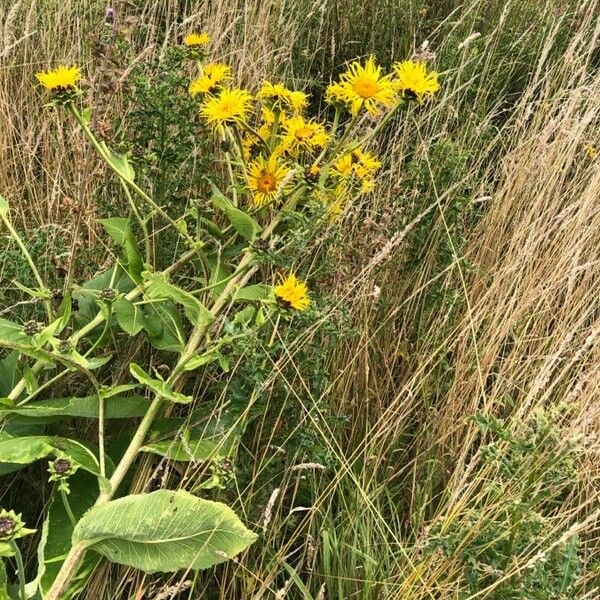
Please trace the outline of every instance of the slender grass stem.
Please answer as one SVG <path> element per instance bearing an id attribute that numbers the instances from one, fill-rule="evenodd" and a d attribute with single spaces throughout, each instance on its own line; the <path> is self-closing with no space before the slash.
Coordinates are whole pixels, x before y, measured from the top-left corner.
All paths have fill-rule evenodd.
<path id="1" fill-rule="evenodd" d="M 15 540 L 11 540 L 10 545 L 15 554 L 14 554 L 17 565 L 17 571 L 19 586 L 19 596 L 21 600 L 27 600 L 26 590 L 25 585 L 26 585 L 24 564 L 21 552 Z"/>

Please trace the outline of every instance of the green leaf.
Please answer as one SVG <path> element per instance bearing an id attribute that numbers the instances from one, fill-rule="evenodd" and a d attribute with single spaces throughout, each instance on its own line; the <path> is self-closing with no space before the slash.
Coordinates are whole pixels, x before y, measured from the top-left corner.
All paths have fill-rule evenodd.
<path id="1" fill-rule="evenodd" d="M 4 342 L 8 345 L 13 344 L 24 344 L 29 345 L 31 338 L 24 333 L 21 326 L 11 321 L 1 318 L 0 319 L 0 342 Z"/>
<path id="2" fill-rule="evenodd" d="M 183 306 L 184 312 L 188 318 L 195 326 L 210 323 L 214 318 L 211 312 L 194 296 L 190 293 L 168 282 L 163 273 L 152 273 L 145 271 L 142 275 L 144 279 L 148 284 L 146 291 L 146 296 L 151 299 L 169 299 Z"/>
<path id="3" fill-rule="evenodd" d="M 138 381 L 163 398 L 173 402 L 186 404 L 192 401 L 193 398 L 177 392 L 165 381 L 161 379 L 157 379 L 152 377 L 139 366 L 135 363 L 130 363 L 130 372 Z"/>
<path id="4" fill-rule="evenodd" d="M 48 399 L 25 405 L 8 408 L 0 408 L 0 416 L 9 415 L 15 415 L 25 417 L 43 418 L 52 417 L 73 417 L 97 419 L 99 415 L 99 400 L 95 395 L 86 397 L 73 397 Z M 127 397 L 110 395 L 105 397 L 104 404 L 105 418 L 130 418 L 142 416 L 146 413 L 148 406 L 148 400 L 142 396 L 133 396 Z"/>
<path id="5" fill-rule="evenodd" d="M 122 246 L 125 252 L 125 260 L 128 272 L 134 280 L 139 283 L 142 280 L 140 276 L 143 269 L 143 262 L 139 253 L 135 239 L 131 230 L 129 218 L 114 217 L 113 218 L 101 219 L 100 221 L 109 236 L 118 244 Z"/>
<path id="6" fill-rule="evenodd" d="M 113 303 L 113 311 L 121 328 L 130 335 L 137 335 L 144 327 L 144 314 L 140 307 L 125 298 L 119 297 Z"/>
<path id="7" fill-rule="evenodd" d="M 201 462 L 213 459 L 225 458 L 232 455 L 240 440 L 244 429 L 242 422 L 238 416 L 230 412 L 205 412 L 206 410 L 195 410 L 187 418 L 171 418 L 158 420 L 153 426 L 148 437 L 148 442 L 141 450 L 147 452 L 157 454 L 173 460 L 188 462 Z"/>
<path id="8" fill-rule="evenodd" d="M 257 301 L 267 298 L 272 288 L 268 285 L 264 284 L 254 284 L 238 289 L 233 296 L 233 301 Z"/>
<path id="9" fill-rule="evenodd" d="M 109 156 L 109 160 L 111 164 L 123 179 L 127 181 L 133 182 L 135 178 L 135 172 L 128 159 L 127 155 L 111 153 Z"/>
<path id="10" fill-rule="evenodd" d="M 112 561 L 136 568 L 148 573 L 177 571 L 183 569 L 205 569 L 234 557 L 254 542 L 257 536 L 246 528 L 232 510 L 223 504 L 198 498 L 185 491 L 160 490 L 148 494 L 127 496 L 90 509 L 76 525 L 73 536 L 73 544 L 81 542 Z"/>
<path id="11" fill-rule="evenodd" d="M 234 229 L 247 241 L 252 241 L 261 230 L 260 225 L 249 215 L 231 204 L 230 202 L 211 181 L 212 193 L 211 200 L 215 206 L 225 213 Z"/>
<path id="12" fill-rule="evenodd" d="M 173 302 L 169 301 L 164 301 L 145 305 L 144 309 L 145 321 L 144 327 L 151 343 L 156 349 L 178 352 L 182 350 L 185 344 L 185 337 L 183 331 L 182 317 Z"/>
<path id="13" fill-rule="evenodd" d="M 8 396 L 21 377 L 21 371 L 19 367 L 19 354 L 17 351 L 13 351 L 0 361 L 0 395 L 4 396 Z"/>
<path id="14" fill-rule="evenodd" d="M 78 441 L 56 436 L 28 436 L 24 437 L 0 438 L 0 464 L 6 463 L 23 465 L 30 464 L 38 460 L 51 456 L 67 455 L 83 469 L 95 475 L 99 475 L 99 464 L 93 452 Z"/>

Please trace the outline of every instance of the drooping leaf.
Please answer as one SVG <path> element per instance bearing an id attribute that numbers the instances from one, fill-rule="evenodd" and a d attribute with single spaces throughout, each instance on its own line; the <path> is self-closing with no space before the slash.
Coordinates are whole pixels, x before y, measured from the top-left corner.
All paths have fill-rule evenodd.
<path id="1" fill-rule="evenodd" d="M 175 352 L 180 352 L 183 348 L 185 344 L 185 339 L 182 318 L 174 303 L 170 301 L 164 301 L 144 305 L 145 322 L 144 327 L 150 342 L 157 349 Z"/>
<path id="2" fill-rule="evenodd" d="M 186 316 L 196 326 L 203 324 L 210 323 L 214 318 L 212 314 L 195 296 L 183 289 L 169 282 L 163 273 L 154 273 L 144 272 L 143 277 L 148 283 L 146 290 L 146 297 L 153 299 L 168 299 L 182 306 Z"/>
<path id="3" fill-rule="evenodd" d="M 186 404 L 192 401 L 193 398 L 176 391 L 172 388 L 168 382 L 151 376 L 138 365 L 135 363 L 130 363 L 130 372 L 137 380 L 151 390 L 165 399 L 173 402 Z"/>
<path id="4" fill-rule="evenodd" d="M 0 407 L 0 416 L 13 415 L 35 418 L 58 417 L 73 417 L 97 419 L 99 415 L 99 400 L 95 395 L 86 397 L 73 397 L 48 399 L 24 405 L 8 408 Z M 142 396 L 131 396 L 127 397 L 117 396 L 107 396 L 104 401 L 104 418 L 130 418 L 143 416 L 148 408 L 148 400 Z"/>
<path id="5" fill-rule="evenodd" d="M 78 441 L 58 436 L 26 436 L 22 437 L 0 437 L 0 464 L 26 465 L 50 456 L 68 455 L 80 468 L 99 476 L 99 464 L 94 452 Z M 107 468 L 112 468 L 112 464 L 107 464 Z"/>
<path id="6" fill-rule="evenodd" d="M 125 262 L 127 265 L 127 271 L 138 284 L 141 280 L 140 276 L 143 269 L 143 262 L 139 253 L 135 239 L 131 230 L 130 221 L 128 218 L 114 217 L 113 218 L 101 219 L 100 222 L 103 226 L 110 237 L 118 244 L 122 246 L 125 252 Z"/>
<path id="7" fill-rule="evenodd" d="M 240 209 L 234 206 L 222 193 L 215 185 L 211 183 L 212 192 L 211 200 L 215 206 L 224 212 L 235 230 L 247 241 L 252 241 L 258 234 L 261 230 L 260 225 L 249 215 Z"/>
<path id="8" fill-rule="evenodd" d="M 257 536 L 246 528 L 234 512 L 227 505 L 198 498 L 186 491 L 159 490 L 148 494 L 131 495 L 91 508 L 76 525 L 73 535 L 73 543 L 83 543 L 112 561 L 139 569 L 148 573 L 177 571 L 183 569 L 205 569 L 234 557 L 254 542 Z"/>

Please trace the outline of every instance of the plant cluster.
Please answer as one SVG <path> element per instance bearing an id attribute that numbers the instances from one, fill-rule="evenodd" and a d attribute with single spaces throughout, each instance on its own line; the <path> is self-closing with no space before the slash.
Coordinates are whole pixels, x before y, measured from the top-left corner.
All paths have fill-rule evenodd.
<path id="1" fill-rule="evenodd" d="M 81 106 L 85 95 L 80 68 L 63 65 L 36 76 L 50 97 L 49 105 L 70 115 L 118 185 L 130 214 L 100 220 L 107 237 L 119 249 L 113 265 L 89 281 L 50 290 L 13 223 L 8 202 L 0 198 L 0 217 L 32 273 L 33 284 L 19 289 L 43 308 L 42 315 L 24 321 L 0 319 L 1 370 L 10 382 L 0 403 L 0 468 L 4 476 L 46 459 L 53 496 L 37 541 L 38 573 L 28 583 L 17 539 L 32 533 L 12 511 L 0 513 L 1 555 L 17 565 L 16 586 L 5 593 L 21 600 L 39 595 L 49 600 L 75 597 L 102 557 L 149 573 L 204 569 L 233 558 L 258 538 L 227 505 L 201 497 L 210 490 L 223 488 L 234 477 L 239 445 L 261 392 L 260 376 L 247 391 L 245 406 L 221 414 L 210 410 L 210 390 L 201 389 L 209 369 L 227 374 L 236 355 L 257 347 L 277 347 L 276 339 L 289 328 L 314 324 L 319 316 L 318 292 L 309 286 L 310 272 L 300 276 L 294 267 L 303 257 L 289 255 L 307 233 L 342 226 L 345 209 L 360 195 L 373 190 L 382 163 L 368 148 L 396 112 L 412 103 L 421 105 L 439 90 L 438 77 L 421 62 L 407 61 L 396 64 L 391 74 L 385 74 L 373 58 L 354 62 L 326 91 L 333 115 L 328 121 L 309 115 L 309 96 L 278 82 L 264 81 L 255 92 L 237 87 L 229 65 L 207 61 L 208 34 L 191 32 L 173 54 L 173 68 L 195 66 L 198 75 L 188 84 L 198 120 L 209 129 L 222 158 L 215 171 L 203 173 L 205 195 L 187 197 L 183 177 L 164 168 L 148 169 L 148 156 L 140 162 L 111 148 L 93 132 L 91 108 Z M 149 493 L 135 468 L 149 455 L 180 464 L 205 465 L 210 477 L 180 479 L 176 490 L 159 484 Z M 165 241 L 177 248 L 176 257 L 165 267 L 156 260 Z M 174 95 L 181 87 L 180 75 L 161 79 L 163 103 L 172 84 Z M 165 208 L 171 183 L 183 199 L 180 211 Z M 183 157 L 158 144 L 158 158 L 170 165 Z M 148 84 L 140 83 L 140 102 L 150 97 Z M 93 426 L 75 430 L 70 424 L 80 418 Z M 119 420 L 138 423 L 133 429 L 112 426 Z M 140 131 L 140 139 L 150 141 L 149 131 Z"/>

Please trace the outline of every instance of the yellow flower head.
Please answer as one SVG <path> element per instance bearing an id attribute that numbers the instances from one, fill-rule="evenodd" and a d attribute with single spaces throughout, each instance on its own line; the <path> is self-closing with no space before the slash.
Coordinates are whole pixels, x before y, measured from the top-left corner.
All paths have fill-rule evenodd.
<path id="1" fill-rule="evenodd" d="M 267 160 L 262 156 L 260 156 L 248 166 L 248 188 L 252 194 L 252 201 L 255 206 L 260 207 L 267 205 L 275 199 L 281 190 L 283 182 L 290 172 L 290 169 L 280 162 L 276 155 L 272 155 Z"/>
<path id="2" fill-rule="evenodd" d="M 191 83 L 189 87 L 189 91 L 191 95 L 203 94 L 208 93 L 212 93 L 218 89 L 226 81 L 230 78 L 230 67 L 224 64 L 218 63 L 212 63 L 205 65 L 202 69 L 202 75 Z"/>
<path id="3" fill-rule="evenodd" d="M 329 136 L 325 130 L 324 126 L 314 121 L 306 120 L 301 116 L 293 116 L 286 120 L 282 127 L 284 135 L 283 140 L 283 145 L 290 154 L 296 155 L 301 151 L 310 151 L 316 148 L 323 148 L 329 140 Z"/>
<path id="4" fill-rule="evenodd" d="M 358 60 L 350 64 L 346 72 L 341 75 L 340 82 L 331 86 L 327 91 L 327 97 L 332 101 L 341 102 L 349 106 L 352 113 L 356 115 L 363 106 L 371 115 L 378 115 L 381 107 L 389 107 L 395 104 L 397 99 L 390 75 L 383 75 L 381 67 L 377 65 L 374 58 L 370 57 L 363 65 Z"/>
<path id="5" fill-rule="evenodd" d="M 219 94 L 206 100 L 201 109 L 201 114 L 206 120 L 216 131 L 223 131 L 223 127 L 245 122 L 252 98 L 251 94 L 244 89 L 222 89 Z"/>
<path id="6" fill-rule="evenodd" d="M 341 156 L 333 165 L 333 173 L 342 179 L 346 179 L 353 175 L 361 182 L 361 192 L 367 192 L 372 190 L 375 184 L 373 178 L 376 172 L 381 167 L 381 163 L 374 155 L 359 148 L 357 148 L 352 151 Z"/>
<path id="7" fill-rule="evenodd" d="M 588 157 L 593 160 L 597 158 L 598 154 L 598 150 L 592 145 L 589 145 L 585 147 L 585 151 Z"/>
<path id="8" fill-rule="evenodd" d="M 307 285 L 293 274 L 289 274 L 286 278 L 283 278 L 280 284 L 274 287 L 275 294 L 286 307 L 290 307 L 299 311 L 303 311 L 310 307 L 311 302 L 308 293 L 308 289 Z"/>
<path id="9" fill-rule="evenodd" d="M 394 71 L 396 78 L 394 81 L 394 87 L 403 95 L 421 102 L 427 97 L 432 96 L 441 88 L 438 79 L 438 74 L 434 71 L 428 72 L 425 62 L 420 61 L 414 61 L 409 60 L 394 64 Z"/>
<path id="10" fill-rule="evenodd" d="M 268 101 L 271 106 L 279 108 L 281 110 L 290 110 L 296 112 L 301 112 L 306 106 L 308 102 L 308 96 L 303 92 L 290 90 L 281 83 L 271 83 L 265 80 L 257 94 L 257 98 L 263 100 Z"/>
<path id="11" fill-rule="evenodd" d="M 45 72 L 38 72 L 35 76 L 47 91 L 61 91 L 75 89 L 77 83 L 81 78 L 80 71 L 77 66 L 68 67 L 63 65 L 61 65 L 55 69 Z"/>
<path id="12" fill-rule="evenodd" d="M 183 39 L 183 44 L 188 47 L 193 48 L 197 48 L 205 46 L 210 43 L 211 39 L 210 35 L 205 32 L 200 33 L 191 33 L 186 35 Z"/>

